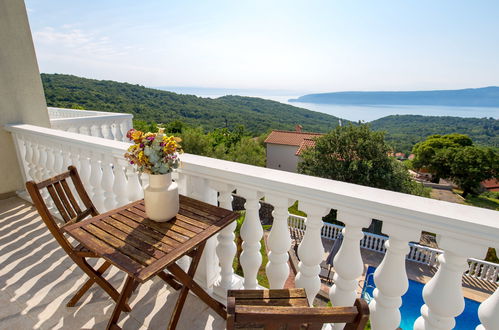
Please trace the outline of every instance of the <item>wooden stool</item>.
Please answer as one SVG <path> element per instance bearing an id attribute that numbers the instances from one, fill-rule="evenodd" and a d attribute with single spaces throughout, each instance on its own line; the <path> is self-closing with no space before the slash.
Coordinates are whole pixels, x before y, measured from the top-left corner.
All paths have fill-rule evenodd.
<path id="1" fill-rule="evenodd" d="M 236 328 L 257 329 L 321 329 L 324 323 L 346 323 L 345 330 L 363 330 L 369 318 L 369 309 L 367 303 L 361 299 L 357 298 L 353 307 L 309 307 L 307 297 L 304 289 L 281 289 L 279 290 L 228 290 L 227 311 L 228 315 L 227 322 L 227 329 L 231 330 Z"/>

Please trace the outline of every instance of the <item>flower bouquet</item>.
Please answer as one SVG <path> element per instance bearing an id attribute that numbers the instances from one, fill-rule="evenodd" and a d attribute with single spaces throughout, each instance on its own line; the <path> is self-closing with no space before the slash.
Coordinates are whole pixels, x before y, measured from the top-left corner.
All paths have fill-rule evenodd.
<path id="1" fill-rule="evenodd" d="M 124 156 L 129 160 L 130 164 L 134 165 L 140 173 L 147 173 L 149 176 L 149 183 L 144 189 L 144 194 L 145 210 L 148 217 L 152 220 L 161 222 L 170 220 L 178 214 L 179 206 L 178 185 L 172 181 L 171 172 L 179 166 L 180 162 L 179 155 L 182 151 L 179 144 L 180 139 L 173 136 L 168 136 L 164 134 L 164 130 L 160 128 L 157 133 L 146 133 L 133 129 L 127 131 L 127 137 L 134 143 L 128 149 Z"/>

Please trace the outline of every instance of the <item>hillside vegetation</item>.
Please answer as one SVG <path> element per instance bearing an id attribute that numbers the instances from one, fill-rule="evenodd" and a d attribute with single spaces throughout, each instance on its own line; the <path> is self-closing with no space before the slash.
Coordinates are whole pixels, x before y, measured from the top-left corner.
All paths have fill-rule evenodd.
<path id="1" fill-rule="evenodd" d="M 226 96 L 215 99 L 198 97 L 193 95 L 184 95 L 131 84 L 82 78 L 73 75 L 53 74 L 41 74 L 48 106 L 115 112 L 133 113 L 135 119 L 149 122 L 166 123 L 176 120 L 180 120 L 190 126 L 202 126 L 207 132 L 217 128 L 227 127 L 232 129 L 243 123 L 247 131 L 255 135 L 259 135 L 273 129 L 294 130 L 295 124 L 301 124 L 306 131 L 327 132 L 338 125 L 338 118 L 333 116 L 259 98 L 235 96 Z"/>
<path id="2" fill-rule="evenodd" d="M 179 121 L 190 127 L 201 127 L 206 133 L 218 128 L 236 129 L 244 124 L 246 135 L 256 136 L 267 133 L 272 129 L 294 130 L 295 124 L 301 124 L 305 131 L 327 133 L 338 125 L 338 118 L 330 115 L 312 111 L 261 98 L 234 96 L 226 96 L 215 99 L 173 93 L 131 84 L 82 78 L 70 75 L 56 74 L 41 74 L 48 106 L 116 112 L 132 113 L 136 120 L 152 123 L 162 123 L 166 124 Z M 411 115 L 392 115 L 371 122 L 372 129 L 387 131 L 386 139 L 395 150 L 409 153 L 414 145 L 430 135 L 457 133 L 469 135 L 476 144 L 499 148 L 499 120 L 485 118 L 435 117 Z M 343 119 L 343 123 L 349 122 Z"/>
<path id="3" fill-rule="evenodd" d="M 441 90 L 419 91 L 403 91 L 361 92 L 357 91 L 310 94 L 302 96 L 297 99 L 289 100 L 292 102 L 302 102 L 328 104 L 346 104 L 350 105 L 354 104 L 373 105 L 429 105 L 452 106 L 466 106 L 499 107 L 499 87 L 492 86 L 490 87 L 462 89 L 458 90 Z"/>
<path id="4" fill-rule="evenodd" d="M 499 148 L 499 120 L 491 118 L 471 118 L 410 115 L 391 115 L 371 122 L 371 127 L 375 130 L 383 130 L 387 132 L 386 139 L 396 150 L 408 153 L 416 143 L 423 141 L 426 137 L 436 134 L 444 135 L 453 133 L 466 134 L 478 145 L 489 146 Z"/>

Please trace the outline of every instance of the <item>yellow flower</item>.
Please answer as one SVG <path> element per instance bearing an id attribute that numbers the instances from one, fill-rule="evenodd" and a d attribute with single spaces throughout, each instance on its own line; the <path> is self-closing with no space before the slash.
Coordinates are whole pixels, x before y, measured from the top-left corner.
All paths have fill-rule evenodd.
<path id="1" fill-rule="evenodd" d="M 146 156 L 145 155 L 143 151 L 140 151 L 138 154 L 138 160 L 141 162 L 146 163 L 148 161 L 148 157 Z"/>
<path id="2" fill-rule="evenodd" d="M 135 141 L 140 140 L 142 138 L 143 134 L 143 132 L 139 131 L 134 131 L 131 135 L 132 139 Z"/>

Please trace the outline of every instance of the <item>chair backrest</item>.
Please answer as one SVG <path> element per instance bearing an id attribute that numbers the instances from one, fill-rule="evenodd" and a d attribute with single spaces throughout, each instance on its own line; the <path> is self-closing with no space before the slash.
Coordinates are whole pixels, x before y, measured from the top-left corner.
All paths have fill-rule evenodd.
<path id="1" fill-rule="evenodd" d="M 68 171 L 38 183 L 31 181 L 26 182 L 26 187 L 37 210 L 50 231 L 62 247 L 69 253 L 73 250 L 73 247 L 66 238 L 48 208 L 42 195 L 41 191 L 46 188 L 54 204 L 57 208 L 61 217 L 65 223 L 77 222 L 89 216 L 95 216 L 99 214 L 84 188 L 75 166 L 69 166 Z M 70 188 L 67 179 L 70 178 L 77 193 L 83 205 L 81 207 Z"/>
<path id="2" fill-rule="evenodd" d="M 280 290 L 229 290 L 227 304 L 227 329 L 244 328 L 283 329 L 321 329 L 324 323 L 346 323 L 344 330 L 363 330 L 369 318 L 369 308 L 366 302 L 360 298 L 356 299 L 354 306 L 344 307 L 309 307 L 304 289 L 284 289 Z"/>

